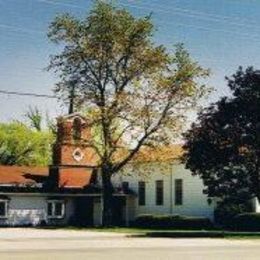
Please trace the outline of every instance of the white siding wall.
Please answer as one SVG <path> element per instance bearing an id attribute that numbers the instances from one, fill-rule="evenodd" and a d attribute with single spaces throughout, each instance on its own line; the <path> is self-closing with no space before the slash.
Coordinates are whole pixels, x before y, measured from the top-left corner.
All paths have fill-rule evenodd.
<path id="1" fill-rule="evenodd" d="M 134 220 L 136 215 L 136 201 L 135 197 L 129 197 L 126 199 L 125 214 L 126 225 L 129 225 L 130 221 Z"/>
<path id="2" fill-rule="evenodd" d="M 39 225 L 43 219 L 47 222 L 46 202 L 44 198 L 38 197 L 11 197 L 10 200 L 8 208 L 8 219 L 9 225 L 14 225 L 12 226 L 21 225 L 28 225 L 30 224 L 35 225 Z"/>
<path id="3" fill-rule="evenodd" d="M 260 213 L 260 204 L 258 199 L 256 198 L 255 197 L 252 201 L 253 208 L 253 212 Z"/>
<path id="4" fill-rule="evenodd" d="M 128 198 L 126 203 L 127 207 L 124 212 L 129 216 L 125 219 L 130 222 L 137 216 L 141 214 L 176 214 L 190 216 L 204 216 L 213 219 L 214 205 L 207 204 L 207 197 L 203 193 L 204 188 L 201 180 L 197 177 L 192 176 L 189 171 L 185 169 L 183 165 L 166 163 L 164 164 L 153 164 L 144 164 L 138 167 L 139 168 L 130 166 L 126 169 L 120 175 L 116 175 L 113 179 L 113 184 L 120 187 L 123 180 L 129 182 L 129 187 L 136 195 Z M 39 225 L 43 219 L 46 223 L 56 225 L 66 225 L 74 212 L 74 205 L 73 198 L 65 198 L 65 217 L 62 219 L 55 219 L 51 220 L 47 218 L 47 196 L 43 194 L 35 195 L 7 195 L 10 199 L 8 207 L 8 218 L 4 219 L 0 219 L 0 225 Z M 175 205 L 175 179 L 183 179 L 183 205 Z M 163 180 L 164 186 L 164 201 L 163 205 L 156 205 L 156 189 L 155 182 L 158 180 Z M 138 206 L 138 181 L 146 181 L 146 204 L 143 206 Z M 101 225 L 101 205 L 100 200 L 95 200 L 94 207 L 94 225 Z M 260 213 L 260 206 L 258 202 L 255 205 L 255 210 Z"/>
<path id="5" fill-rule="evenodd" d="M 214 204 L 209 205 L 207 201 L 207 196 L 203 192 L 204 186 L 201 179 L 197 176 L 192 176 L 190 171 L 186 170 L 183 165 L 174 165 L 173 168 L 173 204 L 172 208 L 173 214 L 178 214 L 192 216 L 204 216 L 213 219 L 214 215 Z M 174 189 L 174 179 L 183 179 L 183 205 L 174 205 L 174 199 L 175 194 Z"/>
<path id="6" fill-rule="evenodd" d="M 3 219 L 0 219 L 0 225 L 17 226 L 30 225 L 34 225 L 34 226 L 38 225 L 43 221 L 47 222 L 46 223 L 55 225 L 58 224 L 62 225 L 67 223 L 74 211 L 74 204 L 72 199 L 65 199 L 65 217 L 61 219 L 53 219 L 51 220 L 47 218 L 47 196 L 32 196 L 24 195 L 26 196 L 18 195 L 10 195 L 9 198 L 7 218 Z"/>
<path id="7" fill-rule="evenodd" d="M 146 181 L 146 203 L 143 207 L 138 205 L 138 198 L 135 199 L 135 214 L 131 214 L 130 220 L 141 214 L 176 214 L 190 216 L 204 216 L 213 219 L 214 205 L 209 205 L 207 201 L 207 196 L 203 192 L 204 187 L 201 179 L 196 176 L 192 176 L 190 172 L 184 168 L 184 166 L 180 164 L 151 164 L 148 166 L 144 165 L 145 170 L 140 167 L 138 171 L 137 168 L 128 169 L 128 173 L 132 172 L 130 176 L 125 174 L 127 170 L 119 177 L 114 177 L 113 181 L 114 185 L 119 186 L 121 181 L 129 181 L 129 188 L 138 194 L 138 181 Z M 174 184 L 175 179 L 183 179 L 183 205 L 175 206 L 175 195 Z M 163 205 L 156 205 L 156 189 L 155 184 L 156 180 L 163 180 L 164 184 L 164 201 Z M 149 174 L 142 174 L 142 172 L 146 172 Z"/>

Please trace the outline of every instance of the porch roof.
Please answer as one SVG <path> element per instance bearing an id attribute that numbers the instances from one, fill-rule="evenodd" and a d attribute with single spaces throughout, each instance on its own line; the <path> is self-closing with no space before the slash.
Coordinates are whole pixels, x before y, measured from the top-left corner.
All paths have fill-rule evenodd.
<path id="1" fill-rule="evenodd" d="M 42 188 L 43 186 L 49 178 L 49 167 L 37 167 L 15 166 L 0 166 L 0 189 L 7 187 L 12 188 L 10 187 L 30 188 L 28 187 L 35 188 Z M 60 171 L 59 186 L 61 189 L 70 188 L 80 189 L 85 188 L 91 184 L 93 180 L 93 169 L 75 168 L 70 168 L 61 168 Z"/>

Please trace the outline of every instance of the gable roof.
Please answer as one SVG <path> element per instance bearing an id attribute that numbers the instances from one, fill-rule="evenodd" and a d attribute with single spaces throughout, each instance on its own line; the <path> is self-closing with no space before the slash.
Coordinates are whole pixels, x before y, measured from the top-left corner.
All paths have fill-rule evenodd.
<path id="1" fill-rule="evenodd" d="M 180 159 L 184 152 L 181 144 L 172 144 L 174 145 L 163 146 L 159 146 L 155 148 L 144 147 L 144 148 L 140 150 L 134 158 L 133 161 L 138 163 L 143 162 L 145 163 L 150 162 L 169 162 Z"/>
<path id="2" fill-rule="evenodd" d="M 37 167 L 15 166 L 0 166 L 0 186 L 6 186 L 10 185 L 17 186 L 32 186 L 43 183 L 48 179 L 49 175 L 49 167 Z M 163 146 L 155 148 L 144 148 L 139 151 L 134 157 L 130 163 L 139 163 L 162 162 L 171 162 L 180 158 L 183 154 L 183 150 L 181 145 L 177 144 L 175 145 L 167 146 Z M 95 174 L 93 174 L 93 169 L 80 168 L 74 167 L 61 167 L 59 171 L 60 171 L 59 188 L 85 188 L 93 182 L 93 178 L 95 178 Z M 125 156 L 126 153 L 122 151 L 121 155 L 119 154 L 116 156 Z"/>
<path id="3" fill-rule="evenodd" d="M 154 148 L 150 147 L 144 147 L 139 150 L 134 156 L 130 162 L 131 163 L 135 164 L 136 163 L 140 164 L 141 163 L 163 162 L 172 162 L 176 160 L 180 159 L 184 152 L 181 144 L 172 144 L 174 145 L 162 146 L 158 146 Z M 123 148 L 116 153 L 115 152 L 114 159 L 116 161 L 120 158 L 120 160 L 128 155 L 130 151 Z"/>

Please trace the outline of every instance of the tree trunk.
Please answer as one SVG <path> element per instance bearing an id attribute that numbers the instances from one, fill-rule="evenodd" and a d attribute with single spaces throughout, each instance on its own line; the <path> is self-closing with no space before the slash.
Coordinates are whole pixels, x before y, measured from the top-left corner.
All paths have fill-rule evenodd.
<path id="1" fill-rule="evenodd" d="M 113 187 L 111 181 L 111 176 L 110 172 L 108 168 L 103 168 L 101 173 L 102 175 L 102 196 L 103 200 L 102 217 L 102 226 L 104 227 L 108 227 L 112 226 L 113 222 Z"/>
<path id="2" fill-rule="evenodd" d="M 75 93 L 75 87 L 76 81 L 70 81 L 70 84 L 69 82 L 71 89 L 70 88 L 69 99 L 69 107 L 68 114 L 70 114 L 74 113 Z"/>
<path id="3" fill-rule="evenodd" d="M 257 145 L 256 150 L 256 154 L 254 163 L 255 165 L 254 169 L 251 174 L 251 180 L 253 188 L 253 191 L 259 202 L 260 202 L 260 159 L 259 161 L 260 155 L 260 150 Z M 260 144 L 259 140 L 258 142 L 258 144 Z M 259 139 L 259 137 L 257 138 Z"/>
<path id="4" fill-rule="evenodd" d="M 256 191 L 256 196 L 259 202 L 260 202 L 260 174 L 259 170 L 260 172 L 259 168 L 260 170 L 259 163 L 259 159 L 260 157 L 258 157 L 257 160 L 256 164 L 256 168 L 255 172 L 256 170 L 255 176 L 256 176 L 255 180 L 256 179 L 255 183 L 256 189 L 255 187 Z M 260 154 L 259 152 L 257 155 L 258 156 L 260 156 Z"/>

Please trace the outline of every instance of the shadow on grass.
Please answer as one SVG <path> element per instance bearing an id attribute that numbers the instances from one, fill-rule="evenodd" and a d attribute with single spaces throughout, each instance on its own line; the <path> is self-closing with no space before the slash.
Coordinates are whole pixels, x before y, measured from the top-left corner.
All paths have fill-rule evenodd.
<path id="1" fill-rule="evenodd" d="M 159 238 L 242 238 L 255 238 L 260 239 L 260 232 L 240 232 L 220 231 L 151 231 L 153 232 L 148 232 L 141 234 L 132 235 L 131 237 L 140 237 Z"/>
<path id="2" fill-rule="evenodd" d="M 46 226 L 42 227 L 36 227 L 37 229 L 56 230 L 73 230 L 99 232 L 105 232 L 124 233 L 128 237 L 156 238 L 225 238 L 244 239 L 248 238 L 249 239 L 253 238 L 256 239 L 260 239 L 260 232 L 239 232 L 224 230 L 162 230 L 134 228 L 120 227 L 112 227 L 108 228 L 102 227 L 86 227 L 64 226 Z"/>

